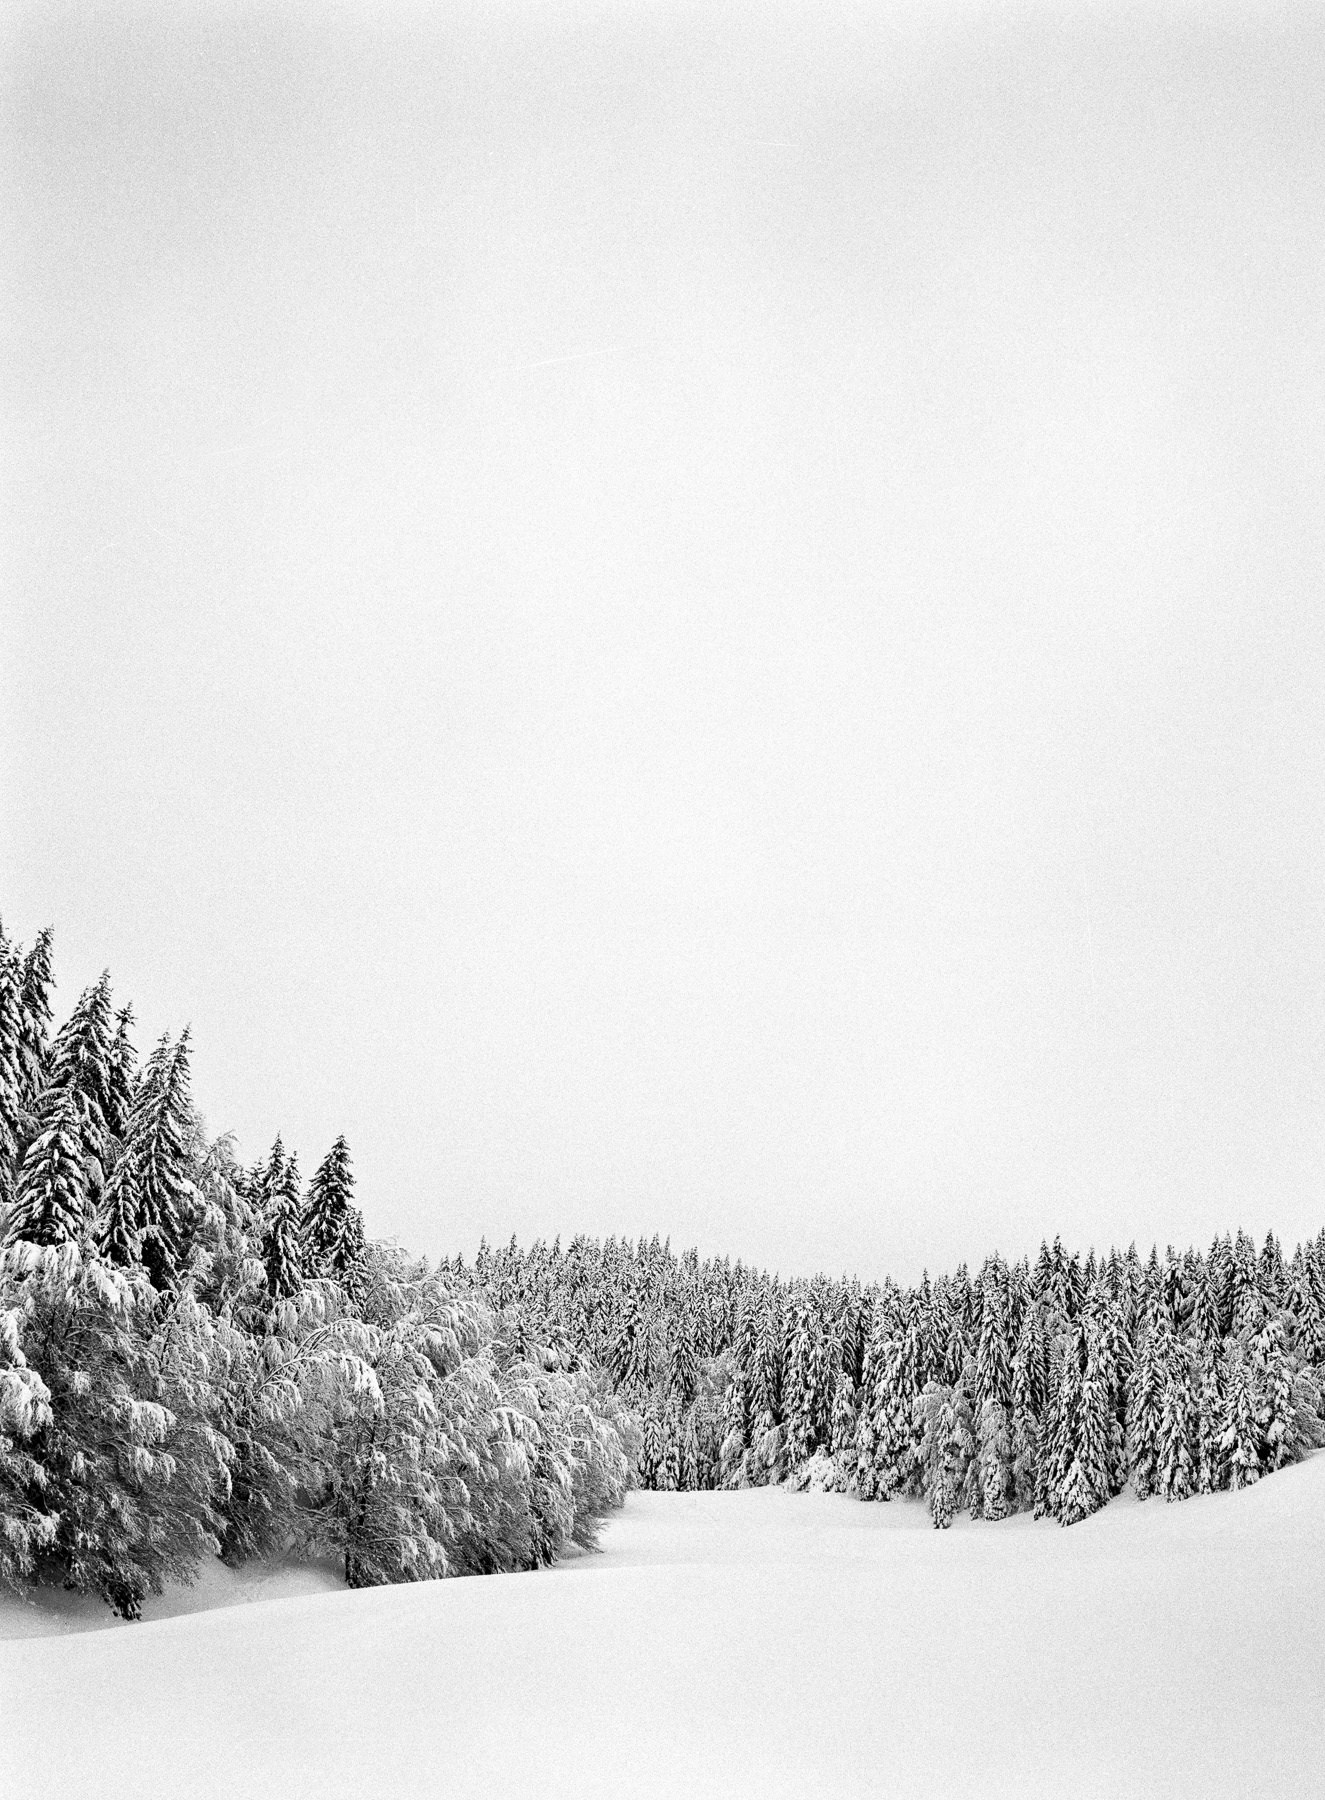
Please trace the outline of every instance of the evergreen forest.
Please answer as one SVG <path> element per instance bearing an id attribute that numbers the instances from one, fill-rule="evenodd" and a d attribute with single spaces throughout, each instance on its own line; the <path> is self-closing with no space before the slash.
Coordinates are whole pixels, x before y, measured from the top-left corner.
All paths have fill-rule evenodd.
<path id="1" fill-rule="evenodd" d="M 1025 1510 L 1070 1526 L 1125 1490 L 1170 1501 L 1254 1483 L 1324 1443 L 1325 1232 L 1287 1254 L 1272 1233 L 1260 1248 L 1241 1230 L 1198 1250 L 1071 1254 L 1057 1241 L 1016 1262 L 997 1255 L 911 1287 L 841 1278 L 787 1279 L 653 1241 L 578 1238 L 432 1262 L 365 1235 L 348 1144 L 338 1137 L 306 1181 L 283 1141 L 245 1168 L 229 1135 L 209 1139 L 191 1093 L 189 1030 L 163 1037 L 140 1062 L 132 1018 L 103 974 L 54 1030 L 51 931 L 25 947 L 0 933 L 0 1581 L 18 1589 L 49 1582 L 99 1596 L 127 1619 L 168 1582 L 190 1580 L 204 1558 L 337 1557 L 352 1587 L 540 1567 L 595 1538 L 630 1486 L 690 1491 L 777 1483 L 842 1491 L 866 1501 L 922 1498 L 939 1528 L 961 1512 L 991 1522 Z"/>

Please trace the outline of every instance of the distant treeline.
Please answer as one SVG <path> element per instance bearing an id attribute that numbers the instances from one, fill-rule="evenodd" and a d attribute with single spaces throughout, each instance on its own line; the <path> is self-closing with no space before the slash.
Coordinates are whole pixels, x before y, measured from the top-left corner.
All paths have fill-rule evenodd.
<path id="1" fill-rule="evenodd" d="M 43 932 L 27 952 L 0 933 L 0 1583 L 56 1582 L 101 1596 L 128 1618 L 168 1580 L 189 1580 L 203 1557 L 220 1553 L 232 1564 L 260 1554 L 337 1555 L 352 1586 L 535 1567 L 594 1540 L 601 1517 L 624 1496 L 633 1442 L 631 1419 L 593 1368 L 557 1369 L 502 1336 L 480 1292 L 390 1246 L 365 1241 L 345 1139 L 335 1142 L 306 1188 L 279 1139 L 267 1159 L 243 1170 L 227 1137 L 208 1141 L 190 1096 L 188 1031 L 160 1041 L 139 1069 L 129 1007 L 115 1010 L 108 976 L 83 992 L 65 1024 L 51 1037 L 51 933 Z"/>
<path id="2" fill-rule="evenodd" d="M 564 1366 L 604 1366 L 642 1423 L 636 1478 L 647 1488 L 695 1489 L 769 1484 L 819 1485 L 876 1500 L 923 1495 L 940 1527 L 961 1510 L 991 1521 L 1025 1510 L 1071 1525 L 1132 1484 L 1137 1495 L 1175 1499 L 1253 1483 L 1325 1442 L 1320 1381 L 1325 1357 L 1325 1232 L 1287 1258 L 1272 1235 L 1260 1249 L 1242 1232 L 1198 1251 L 1069 1255 L 1057 1240 L 1032 1263 L 989 1256 L 973 1277 L 966 1268 L 913 1288 L 829 1278 L 780 1281 L 736 1263 L 674 1254 L 657 1240 L 481 1249 L 472 1267 L 457 1258 L 452 1272 L 490 1300 L 512 1333 L 554 1349 Z"/>

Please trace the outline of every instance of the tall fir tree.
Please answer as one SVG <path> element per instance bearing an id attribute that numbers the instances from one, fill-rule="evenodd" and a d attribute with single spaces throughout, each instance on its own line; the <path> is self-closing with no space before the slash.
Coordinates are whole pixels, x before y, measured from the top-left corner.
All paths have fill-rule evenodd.
<path id="1" fill-rule="evenodd" d="M 1234 1343 L 1229 1354 L 1226 1373 L 1222 1431 L 1220 1437 L 1220 1450 L 1231 1488 L 1236 1490 L 1255 1484 L 1261 1476 L 1261 1444 L 1255 1397 L 1243 1345 Z"/>
<path id="2" fill-rule="evenodd" d="M 73 1092 L 61 1089 L 50 1100 L 39 1135 L 29 1144 L 18 1174 L 15 1198 L 8 1220 L 7 1241 L 47 1245 L 82 1241 L 89 1225 L 87 1175 L 80 1134 L 80 1116 Z"/>
<path id="3" fill-rule="evenodd" d="M 48 1053 L 48 1030 L 52 1015 L 50 996 L 54 983 L 52 963 L 53 930 L 46 926 L 38 934 L 22 963 L 21 1000 L 20 1060 L 24 1104 L 29 1112 L 34 1111 L 39 1093 L 45 1084 Z"/>
<path id="4" fill-rule="evenodd" d="M 137 1054 L 130 1033 L 134 1018 L 132 1005 L 125 1005 L 115 1016 L 115 1030 L 110 1049 L 105 1116 L 112 1138 L 123 1139 L 127 1136 L 137 1080 Z"/>
<path id="5" fill-rule="evenodd" d="M 276 1300 L 289 1299 L 300 1290 L 303 1277 L 300 1240 L 301 1195 L 296 1155 L 285 1157 L 278 1137 L 270 1163 L 272 1196 L 263 1231 L 262 1256 L 268 1292 Z"/>
<path id="6" fill-rule="evenodd" d="M 1164 1375 L 1164 1394 L 1160 1421 L 1156 1488 L 1169 1501 L 1186 1499 L 1196 1490 L 1197 1478 L 1195 1451 L 1196 1421 L 1188 1354 L 1184 1344 L 1177 1338 L 1169 1340 Z"/>
<path id="7" fill-rule="evenodd" d="M 361 1222 L 354 1201 L 354 1179 L 348 1145 L 343 1135 L 339 1136 L 311 1179 L 301 1224 L 303 1263 L 309 1274 L 343 1281 L 352 1269 L 362 1242 Z"/>
<path id="8" fill-rule="evenodd" d="M 99 1221 L 100 1244 L 109 1261 L 124 1265 L 142 1261 L 154 1286 L 162 1292 L 174 1285 L 182 1268 L 187 1230 L 196 1194 L 190 1168 L 190 1033 L 187 1026 L 176 1043 L 165 1033 L 152 1052 L 135 1089 L 123 1150 L 107 1183 Z"/>
<path id="9" fill-rule="evenodd" d="M 1156 1343 L 1156 1333 L 1147 1325 L 1144 1329 L 1129 1396 L 1127 1419 L 1127 1439 L 1130 1476 L 1138 1499 L 1145 1499 L 1155 1490 L 1159 1457 L 1159 1439 L 1164 1397 L 1164 1364 L 1162 1348 Z"/>
<path id="10" fill-rule="evenodd" d="M 22 1044 L 22 966 L 17 948 L 8 941 L 0 924 L 0 1206 L 8 1202 L 18 1158 L 24 1120 Z"/>
<path id="11" fill-rule="evenodd" d="M 82 1152 L 93 1197 L 100 1196 L 112 1141 L 109 1117 L 114 1031 L 109 972 L 82 993 L 71 1015 L 57 1033 L 49 1052 L 47 1082 L 39 1100 L 39 1110 L 43 1113 L 55 1103 L 55 1095 L 67 1093 L 73 1098 Z"/>

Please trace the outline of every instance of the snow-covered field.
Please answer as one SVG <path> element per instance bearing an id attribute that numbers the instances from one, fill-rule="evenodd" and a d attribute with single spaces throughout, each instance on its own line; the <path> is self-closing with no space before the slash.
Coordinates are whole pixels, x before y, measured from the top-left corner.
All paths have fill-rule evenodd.
<path id="1" fill-rule="evenodd" d="M 633 1494 L 605 1534 L 604 1552 L 549 1572 L 346 1593 L 328 1571 L 211 1571 L 198 1589 L 157 1602 L 150 1621 L 127 1627 L 60 1594 L 40 1613 L 0 1602 L 0 1795 L 33 1800 L 227 1796 L 226 1800 L 451 1797 L 718 1795 L 955 1796 L 1308 1796 L 1325 1790 L 1325 1452 L 1249 1490 L 1173 1505 L 1124 1499 L 1070 1531 L 1024 1519 L 934 1531 L 919 1504 L 866 1505 L 819 1493 Z"/>

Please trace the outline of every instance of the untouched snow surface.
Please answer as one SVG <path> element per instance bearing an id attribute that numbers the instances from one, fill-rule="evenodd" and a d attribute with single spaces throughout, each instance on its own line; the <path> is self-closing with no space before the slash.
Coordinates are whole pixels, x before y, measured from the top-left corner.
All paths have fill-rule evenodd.
<path id="1" fill-rule="evenodd" d="M 334 1581 L 328 1571 L 212 1572 L 192 1595 L 167 1596 L 151 1621 L 125 1627 L 73 1604 L 38 1616 L 7 1604 L 0 1623 L 0 1794 L 31 1800 L 165 1796 L 325 1799 L 687 1795 L 993 1797 L 1309 1796 L 1325 1788 L 1325 1452 L 1245 1492 L 1170 1505 L 1122 1500 L 1070 1531 L 1024 1519 L 934 1531 L 919 1504 L 863 1505 L 839 1496 L 771 1491 L 692 1495 L 633 1494 L 604 1535 L 604 1552 L 549 1572 L 364 1591 L 306 1591 Z"/>

